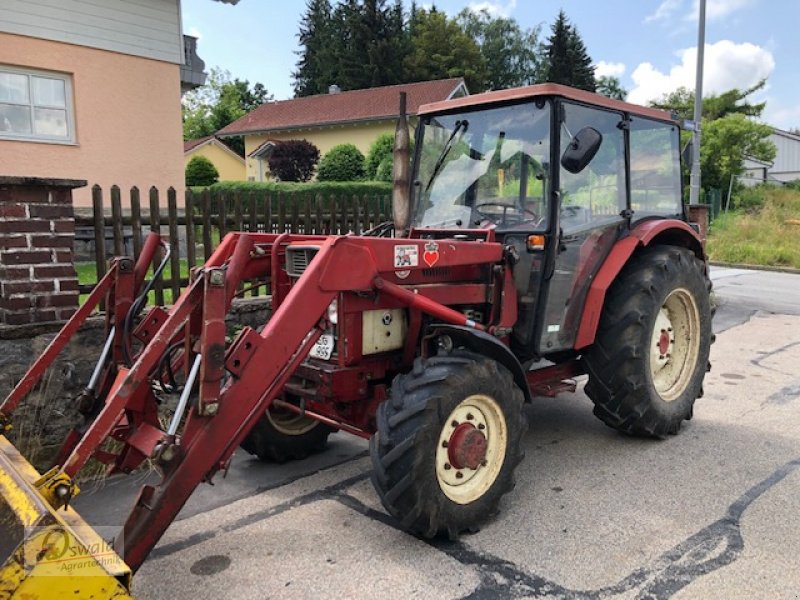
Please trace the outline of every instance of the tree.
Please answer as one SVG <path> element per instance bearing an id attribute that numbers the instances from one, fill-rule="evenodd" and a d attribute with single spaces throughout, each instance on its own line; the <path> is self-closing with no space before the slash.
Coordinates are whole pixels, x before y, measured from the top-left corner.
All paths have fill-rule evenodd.
<path id="1" fill-rule="evenodd" d="M 769 139 L 773 129 L 767 125 L 755 122 L 742 113 L 732 112 L 720 118 L 704 120 L 702 128 L 701 147 L 701 167 L 703 187 L 708 188 L 728 189 L 732 177 L 736 177 L 744 173 L 744 162 L 746 158 L 753 158 L 765 162 L 771 162 L 776 156 L 776 147 Z"/>
<path id="2" fill-rule="evenodd" d="M 571 24 L 562 9 L 559 14 L 551 29 L 551 34 L 544 48 L 546 60 L 545 73 L 545 80 L 551 82 L 567 85 L 592 92 L 596 91 L 596 83 L 592 66 L 592 61 L 582 40 L 575 26 Z"/>
<path id="3" fill-rule="evenodd" d="M 755 85 L 744 90 L 734 88 L 720 94 L 711 94 L 704 96 L 702 104 L 702 115 L 704 119 L 715 120 L 731 114 L 740 114 L 751 117 L 760 117 L 766 105 L 766 102 L 752 103 L 747 100 L 748 96 L 764 88 L 767 80 L 761 80 Z M 690 120 L 694 118 L 694 104 L 695 96 L 694 91 L 681 87 L 676 90 L 663 96 L 659 101 L 651 102 L 652 106 L 677 113 L 680 119 Z"/>
<path id="4" fill-rule="evenodd" d="M 443 13 L 433 8 L 429 10 L 418 9 L 410 28 L 411 40 L 411 51 L 405 61 L 406 81 L 422 81 L 455 77 L 463 77 L 470 91 L 475 92 L 486 90 L 486 62 L 478 46 L 461 28 L 456 21 L 449 18 Z"/>
<path id="5" fill-rule="evenodd" d="M 602 76 L 597 79 L 596 88 L 596 92 L 613 99 L 622 100 L 626 99 L 628 92 L 625 88 L 622 87 L 620 79 L 614 76 Z"/>
<path id="6" fill-rule="evenodd" d="M 464 8 L 457 17 L 457 21 L 465 33 L 478 44 L 481 53 L 486 63 L 486 84 L 489 89 L 504 89 L 536 83 L 542 79 L 541 45 L 539 41 L 540 27 L 523 31 L 515 20 L 501 17 L 492 17 L 486 9 L 477 12 Z"/>
<path id="7" fill-rule="evenodd" d="M 216 68 L 212 68 L 206 84 L 184 95 L 182 107 L 184 139 L 195 139 L 216 133 L 216 132 L 262 104 L 271 101 L 273 98 L 262 84 L 257 83 L 251 88 L 248 80 L 231 79 L 230 73 Z M 244 155 L 244 145 L 241 137 L 221 140 L 242 156 Z"/>
<path id="8" fill-rule="evenodd" d="M 281 181 L 306 182 L 313 176 L 315 167 L 320 157 L 319 149 L 307 140 L 289 140 L 275 144 L 268 158 L 270 173 L 276 178 Z"/>
<path id="9" fill-rule="evenodd" d="M 307 96 L 326 92 L 329 85 L 334 83 L 333 77 L 334 65 L 329 49 L 333 44 L 331 21 L 332 15 L 332 9 L 329 0 L 307 0 L 306 11 L 301 21 L 298 37 L 299 44 L 302 48 L 296 70 L 292 74 L 294 81 L 294 90 L 297 97 Z"/>
<path id="10" fill-rule="evenodd" d="M 364 176 L 364 170 L 365 160 L 364 156 L 354 144 L 340 144 L 332 148 L 329 152 L 325 154 L 320 162 L 317 176 L 319 181 L 353 181 L 362 180 Z"/>
<path id="11" fill-rule="evenodd" d="M 212 185 L 217 182 L 219 178 L 219 174 L 213 163 L 207 158 L 201 155 L 197 155 L 191 158 L 185 169 L 185 184 L 188 186 L 207 186 Z"/>
<path id="12" fill-rule="evenodd" d="M 296 96 L 327 93 L 330 85 L 336 84 L 343 90 L 360 89 L 404 82 L 403 60 L 408 53 L 408 35 L 405 28 L 402 0 L 395 0 L 394 5 L 389 6 L 386 0 L 342 0 L 333 8 L 328 0 L 309 0 L 298 37 L 302 48 L 297 68 L 294 74 Z"/>

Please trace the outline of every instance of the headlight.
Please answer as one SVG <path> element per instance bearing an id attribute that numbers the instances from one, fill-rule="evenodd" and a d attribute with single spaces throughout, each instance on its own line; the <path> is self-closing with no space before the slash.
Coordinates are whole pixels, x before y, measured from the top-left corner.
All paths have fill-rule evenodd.
<path id="1" fill-rule="evenodd" d="M 338 325 L 338 306 L 337 299 L 334 299 L 330 304 L 327 311 L 328 319 L 332 325 Z"/>

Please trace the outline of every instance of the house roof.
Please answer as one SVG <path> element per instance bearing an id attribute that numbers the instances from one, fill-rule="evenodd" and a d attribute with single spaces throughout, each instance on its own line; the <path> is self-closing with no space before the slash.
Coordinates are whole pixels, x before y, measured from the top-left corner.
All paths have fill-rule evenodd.
<path id="1" fill-rule="evenodd" d="M 463 78 L 448 79 L 405 84 L 311 96 L 264 104 L 217 132 L 218 137 L 296 129 L 357 122 L 390 119 L 396 117 L 398 113 L 400 92 L 407 92 L 407 114 L 416 114 L 420 105 L 449 99 L 460 88 L 464 86 Z"/>
<path id="2" fill-rule="evenodd" d="M 211 135 L 196 139 L 184 141 L 184 154 L 187 154 L 207 144 L 211 144 L 215 145 L 240 161 L 244 163 L 244 158 L 232 150 L 224 143 L 218 139 L 215 135 Z"/>
<path id="3" fill-rule="evenodd" d="M 184 140 L 184 153 L 191 151 L 199 146 L 205 144 L 215 137 L 212 135 L 207 136 L 191 140 Z"/>

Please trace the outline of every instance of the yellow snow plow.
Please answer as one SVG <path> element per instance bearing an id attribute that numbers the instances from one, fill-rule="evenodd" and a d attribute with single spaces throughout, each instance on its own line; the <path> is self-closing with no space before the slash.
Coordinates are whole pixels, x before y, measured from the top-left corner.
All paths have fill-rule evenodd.
<path id="1" fill-rule="evenodd" d="M 115 551 L 116 541 L 104 539 L 71 508 L 54 509 L 37 486 L 42 478 L 5 437 L 0 434 L 0 558 L 0 600 L 71 599 L 85 598 L 102 599 L 121 599 L 130 598 L 131 571 Z"/>

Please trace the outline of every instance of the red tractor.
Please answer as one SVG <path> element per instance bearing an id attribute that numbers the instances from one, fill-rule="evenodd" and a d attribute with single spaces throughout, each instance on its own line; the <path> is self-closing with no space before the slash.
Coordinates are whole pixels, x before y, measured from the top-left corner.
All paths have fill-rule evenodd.
<path id="1" fill-rule="evenodd" d="M 145 486 L 124 528 L 124 561 L 134 570 L 139 567 L 197 485 L 227 466 L 238 445 L 266 460 L 298 458 L 323 447 L 330 431 L 341 430 L 370 439 L 374 485 L 385 507 L 409 531 L 424 538 L 478 529 L 514 484 L 513 472 L 523 456 L 524 403 L 575 389 L 575 376 L 588 374 L 585 390 L 602 422 L 626 434 L 659 437 L 677 433 L 701 393 L 712 341 L 710 287 L 701 239 L 687 220 L 682 199 L 679 126 L 668 114 L 551 83 L 449 100 L 420 108 L 411 180 L 405 186 L 403 150 L 408 131 L 399 126 L 395 222 L 355 236 L 229 233 L 170 310 L 156 308 L 137 318 L 149 288 L 142 283 L 160 240 L 151 236 L 135 266 L 129 258 L 114 259 L 108 275 L 0 409 L 7 424 L 16 405 L 96 303 L 106 297 L 108 341 L 83 400 L 88 425 L 67 440 L 58 465 L 38 479 L 15 477 L 21 489 L 54 509 L 64 507 L 76 490 L 73 478 L 91 456 L 109 464 L 113 471 L 130 472 L 150 457 L 164 474 L 159 486 Z M 273 315 L 261 330 L 245 329 L 226 344 L 224 320 L 240 282 L 270 279 Z M 165 369 L 181 374 L 182 389 L 168 428 L 161 427 L 155 387 Z M 0 458 L 16 451 L 1 439 Z M 113 451 L 101 445 L 109 437 L 116 441 Z"/>

